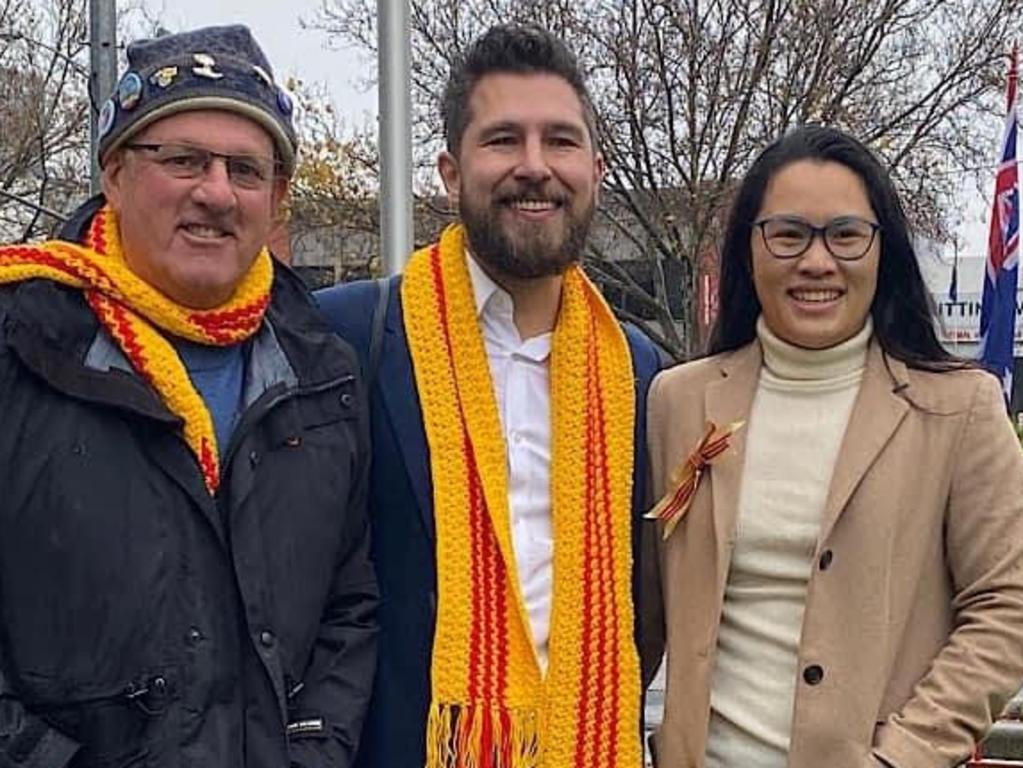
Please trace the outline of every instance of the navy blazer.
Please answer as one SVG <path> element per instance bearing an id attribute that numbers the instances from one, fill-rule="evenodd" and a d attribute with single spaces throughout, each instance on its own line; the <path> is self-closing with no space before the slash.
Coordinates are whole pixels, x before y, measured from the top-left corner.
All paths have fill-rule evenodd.
<path id="1" fill-rule="evenodd" d="M 369 512 L 372 528 L 372 555 L 377 571 L 381 601 L 378 611 L 378 669 L 356 764 L 360 768 L 421 768 L 425 762 L 425 727 L 430 697 L 430 673 L 436 604 L 435 533 L 428 447 L 402 317 L 399 277 L 387 281 L 389 297 L 378 366 L 370 396 L 373 455 L 369 495 Z M 368 363 L 371 332 L 379 295 L 376 281 L 359 281 L 319 291 L 315 295 L 329 326 L 355 348 L 365 370 Z M 636 412 L 633 508 L 638 522 L 646 501 L 647 470 L 645 417 L 647 388 L 661 364 L 657 348 L 634 327 L 625 326 L 636 379 Z M 634 526 L 634 593 L 638 592 L 639 524 Z"/>

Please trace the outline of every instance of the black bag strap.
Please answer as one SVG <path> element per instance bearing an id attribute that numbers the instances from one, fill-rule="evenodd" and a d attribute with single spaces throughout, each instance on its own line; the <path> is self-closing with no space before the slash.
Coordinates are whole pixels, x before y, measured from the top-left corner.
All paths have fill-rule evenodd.
<path id="1" fill-rule="evenodd" d="M 386 314 L 389 306 L 390 290 L 390 280 L 386 277 L 376 279 L 377 295 L 377 302 L 372 319 L 371 332 L 368 356 L 368 368 L 366 374 L 366 389 L 367 393 L 371 392 L 376 377 L 381 355 Z"/>

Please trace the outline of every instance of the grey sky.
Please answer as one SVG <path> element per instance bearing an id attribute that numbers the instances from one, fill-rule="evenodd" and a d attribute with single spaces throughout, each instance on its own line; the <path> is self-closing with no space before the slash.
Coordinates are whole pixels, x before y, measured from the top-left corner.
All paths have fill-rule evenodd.
<path id="1" fill-rule="evenodd" d="M 367 91 L 361 84 L 375 71 L 376 60 L 364 61 L 351 51 L 329 49 L 326 37 L 322 32 L 301 29 L 300 19 L 311 19 L 323 0 L 165 0 L 162 4 L 157 0 L 147 0 L 146 6 L 172 31 L 213 24 L 244 23 L 250 26 L 268 57 L 280 82 L 293 75 L 305 81 L 325 84 L 346 124 L 360 126 L 376 117 L 377 95 L 375 87 Z"/>

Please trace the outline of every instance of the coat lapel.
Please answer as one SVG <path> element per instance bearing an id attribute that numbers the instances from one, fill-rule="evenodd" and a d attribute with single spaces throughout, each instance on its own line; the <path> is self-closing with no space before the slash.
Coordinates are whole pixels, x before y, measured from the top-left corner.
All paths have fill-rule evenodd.
<path id="1" fill-rule="evenodd" d="M 404 329 L 400 301 L 399 283 L 392 282 L 379 369 L 377 379 L 383 398 L 416 500 L 426 534 L 432 542 L 436 537 L 433 514 L 432 485 L 430 479 L 429 455 L 418 394 L 413 373 L 410 354 Z"/>
<path id="2" fill-rule="evenodd" d="M 874 340 L 870 346 L 863 377 L 837 459 L 821 524 L 819 543 L 826 540 L 853 493 L 882 450 L 889 441 L 908 411 L 908 403 L 899 393 L 909 385 L 906 366 L 898 360 L 886 357 L 878 344 Z"/>
<path id="3" fill-rule="evenodd" d="M 762 357 L 759 343 L 754 342 L 722 360 L 720 364 L 721 379 L 707 386 L 705 392 L 705 410 L 707 419 L 720 427 L 748 418 L 759 378 Z M 711 466 L 710 473 L 713 498 L 714 524 L 719 582 L 725 577 L 730 559 L 730 548 L 734 540 L 745 451 L 746 438 L 749 428 L 748 423 L 733 436 L 731 449 Z"/>

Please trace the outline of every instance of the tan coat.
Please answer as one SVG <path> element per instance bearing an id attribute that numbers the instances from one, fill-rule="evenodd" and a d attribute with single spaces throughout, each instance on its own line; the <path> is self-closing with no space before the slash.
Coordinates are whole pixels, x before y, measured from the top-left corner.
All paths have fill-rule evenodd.
<path id="1" fill-rule="evenodd" d="M 964 758 L 1023 679 L 1023 455 L 1007 418 L 996 379 L 978 370 L 936 374 L 913 370 L 886 356 L 872 342 L 864 375 L 838 458 L 822 520 L 803 621 L 789 768 L 858 768 L 877 765 L 878 756 L 897 768 L 936 768 L 955 765 Z M 738 433 L 733 451 L 718 459 L 700 484 L 692 508 L 658 552 L 667 632 L 667 690 L 664 722 L 653 738 L 658 768 L 703 767 L 718 624 L 735 532 L 746 429 Z M 757 341 L 743 349 L 666 370 L 653 382 L 649 404 L 649 440 L 655 499 L 666 492 L 669 475 L 697 445 L 708 420 L 721 426 L 749 416 L 761 366 L 761 349 Z"/>

